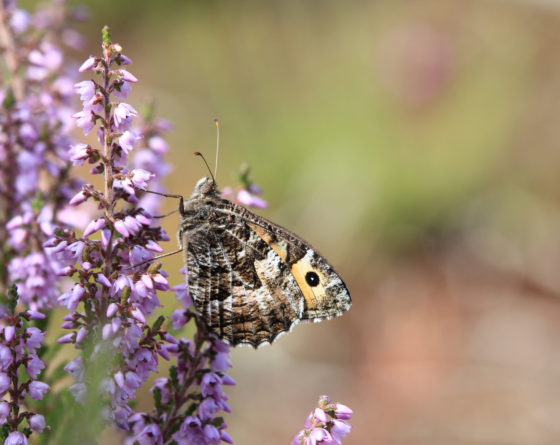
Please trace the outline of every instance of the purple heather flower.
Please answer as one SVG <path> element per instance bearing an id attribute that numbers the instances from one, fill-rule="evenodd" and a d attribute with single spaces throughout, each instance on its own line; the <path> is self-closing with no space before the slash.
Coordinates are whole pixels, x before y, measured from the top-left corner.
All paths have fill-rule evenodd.
<path id="1" fill-rule="evenodd" d="M 41 434 L 46 427 L 46 425 L 45 419 L 42 415 L 36 414 L 29 419 L 29 425 L 31 429 Z"/>
<path id="2" fill-rule="evenodd" d="M 95 85 L 93 81 L 82 81 L 74 85 L 74 89 L 76 90 L 76 93 L 80 95 L 80 100 L 83 102 L 88 102 L 94 97 L 96 92 Z"/>
<path id="3" fill-rule="evenodd" d="M 4 329 L 4 337 L 6 342 L 11 342 L 15 335 L 15 327 L 13 326 L 6 326 Z"/>
<path id="4" fill-rule="evenodd" d="M 29 374 L 31 378 L 37 378 L 39 374 L 45 367 L 45 363 L 36 356 L 32 356 L 31 358 L 26 365 L 26 370 L 28 374 Z"/>
<path id="5" fill-rule="evenodd" d="M 351 426 L 347 423 L 342 420 L 335 419 L 334 421 L 333 419 L 333 425 L 331 428 L 331 434 L 334 439 L 339 441 L 344 438 L 345 438 L 348 433 L 350 432 L 351 428 Z"/>
<path id="6" fill-rule="evenodd" d="M 130 83 L 124 80 L 123 81 L 115 83 L 113 93 L 114 96 L 120 99 L 127 99 L 131 89 L 131 87 Z"/>
<path id="7" fill-rule="evenodd" d="M 128 130 L 123 132 L 123 133 L 119 138 L 119 144 L 123 150 L 127 153 L 133 150 L 138 140 L 138 136 L 133 132 Z"/>
<path id="8" fill-rule="evenodd" d="M 185 314 L 185 310 L 183 309 L 176 309 L 171 316 L 172 326 L 173 324 L 173 329 L 178 330 L 184 326 L 189 320 L 187 316 Z"/>
<path id="9" fill-rule="evenodd" d="M 4 396 L 10 387 L 11 382 L 10 379 L 6 373 L 2 372 L 0 372 L 0 396 Z"/>
<path id="10" fill-rule="evenodd" d="M 129 72 L 126 70 L 122 69 L 118 71 L 121 76 L 123 80 L 128 81 L 126 82 L 137 83 L 138 81 L 138 79 L 133 75 Z"/>
<path id="11" fill-rule="evenodd" d="M 342 404 L 336 403 L 334 407 L 334 410 L 335 418 L 338 419 L 346 420 L 350 419 L 353 412 L 350 408 Z"/>
<path id="12" fill-rule="evenodd" d="M 328 431 L 322 428 L 314 428 L 310 433 L 307 439 L 307 445 L 326 444 L 331 444 L 333 440 L 332 437 Z"/>
<path id="13" fill-rule="evenodd" d="M 45 333 L 39 329 L 35 327 L 30 327 L 25 329 L 26 343 L 27 348 L 36 349 L 40 346 L 44 339 Z"/>
<path id="14" fill-rule="evenodd" d="M 149 139 L 148 144 L 149 148 L 154 152 L 158 154 L 165 154 L 169 151 L 169 147 L 166 141 L 160 136 L 154 136 Z"/>
<path id="15" fill-rule="evenodd" d="M 60 337 L 57 341 L 57 343 L 62 344 L 73 343 L 75 342 L 76 334 L 77 333 L 71 332 L 73 333 L 66 334 Z"/>
<path id="16" fill-rule="evenodd" d="M 0 403 L 0 425 L 2 425 L 6 423 L 7 422 L 7 418 L 11 412 L 11 408 L 8 402 L 3 401 L 1 402 Z"/>
<path id="17" fill-rule="evenodd" d="M 75 285 L 72 290 L 65 293 L 61 295 L 58 299 L 59 304 L 64 305 L 68 310 L 73 312 L 76 308 L 85 292 L 85 289 L 80 285 Z"/>
<path id="18" fill-rule="evenodd" d="M 84 191 L 81 191 L 75 195 L 69 202 L 69 205 L 74 206 L 76 206 L 87 200 L 88 196 Z"/>
<path id="19" fill-rule="evenodd" d="M 30 21 L 30 16 L 28 12 L 22 9 L 16 9 L 12 14 L 10 21 L 10 25 L 12 29 L 16 34 L 20 34 L 24 32 L 28 28 Z"/>
<path id="20" fill-rule="evenodd" d="M 98 276 L 97 277 L 96 281 L 104 286 L 108 288 L 111 288 L 112 286 L 111 282 L 101 273 L 100 273 L 96 275 Z"/>
<path id="21" fill-rule="evenodd" d="M 4 445 L 27 445 L 28 443 L 27 438 L 23 433 L 16 431 L 15 432 L 11 432 L 4 442 Z"/>
<path id="22" fill-rule="evenodd" d="M 116 220 L 114 224 L 115 229 L 120 233 L 123 237 L 128 238 L 130 235 L 129 231 L 128 231 L 126 226 L 122 220 Z"/>
<path id="23" fill-rule="evenodd" d="M 0 370 L 4 372 L 8 370 L 8 366 L 9 367 L 13 360 L 11 349 L 4 345 L 0 345 Z"/>
<path id="24" fill-rule="evenodd" d="M 80 381 L 83 377 L 84 370 L 83 363 L 83 357 L 79 356 L 73 360 L 68 363 L 64 368 L 65 371 L 71 376 L 76 378 Z"/>
<path id="25" fill-rule="evenodd" d="M 331 403 L 330 399 L 326 396 L 321 396 L 319 399 L 318 407 L 310 414 L 305 423 L 305 428 L 295 435 L 291 445 L 313 445 L 317 444 L 334 445 L 340 445 L 342 439 L 351 431 L 351 426 L 345 421 L 349 419 L 352 412 L 349 408 L 344 405 L 336 403 Z M 340 419 L 339 415 L 345 416 L 345 420 Z"/>
<path id="26" fill-rule="evenodd" d="M 79 68 L 79 72 L 84 72 L 92 69 L 97 63 L 97 59 L 95 57 L 91 57 L 84 61 L 83 63 Z"/>
<path id="27" fill-rule="evenodd" d="M 238 192 L 237 197 L 238 202 L 244 205 L 257 208 L 267 208 L 267 203 L 263 199 L 258 197 L 251 194 L 248 190 L 243 189 Z"/>
<path id="28" fill-rule="evenodd" d="M 115 128 L 119 130 L 125 130 L 129 128 L 133 118 L 135 118 L 138 114 L 136 110 L 130 105 L 125 103 L 119 103 L 115 109 L 113 115 L 115 123 Z"/>
<path id="29" fill-rule="evenodd" d="M 327 414 L 321 409 L 320 408 L 316 408 L 313 413 L 313 415 L 315 418 L 317 420 L 322 423 L 326 423 L 328 420 Z"/>
<path id="30" fill-rule="evenodd" d="M 28 388 L 28 393 L 30 397 L 36 400 L 42 400 L 44 395 L 49 389 L 49 385 L 46 384 L 42 382 L 33 380 L 30 384 Z"/>
<path id="31" fill-rule="evenodd" d="M 78 127 L 83 129 L 85 136 L 93 129 L 95 123 L 94 119 L 94 115 L 91 110 L 85 109 L 73 115 L 76 120 L 76 124 Z"/>
<path id="32" fill-rule="evenodd" d="M 25 317 L 30 319 L 28 320 L 41 320 L 46 318 L 47 317 L 43 314 L 37 311 L 30 309 L 29 309 L 26 311 L 27 317 Z"/>
<path id="33" fill-rule="evenodd" d="M 103 218 L 97 218 L 99 219 L 92 220 L 88 225 L 84 231 L 83 236 L 87 237 L 103 228 L 105 225 L 105 219 Z"/>
<path id="34" fill-rule="evenodd" d="M 131 172 L 133 177 L 131 178 L 132 182 L 137 188 L 144 189 L 148 186 L 148 181 L 155 176 L 155 175 L 145 170 L 141 169 L 135 169 Z"/>
<path id="35" fill-rule="evenodd" d="M 145 426 L 143 430 L 135 437 L 135 441 L 140 445 L 161 445 L 163 444 L 161 432 L 159 427 L 153 423 L 149 425 Z"/>

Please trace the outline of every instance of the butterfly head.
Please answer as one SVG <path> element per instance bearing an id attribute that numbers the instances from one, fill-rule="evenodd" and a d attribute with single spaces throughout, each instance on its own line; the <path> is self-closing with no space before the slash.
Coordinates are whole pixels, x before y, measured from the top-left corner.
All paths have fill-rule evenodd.
<path id="1" fill-rule="evenodd" d="M 207 177 L 202 177 L 196 184 L 194 190 L 193 195 L 209 195 L 217 192 L 217 186 L 215 181 L 211 178 Z"/>

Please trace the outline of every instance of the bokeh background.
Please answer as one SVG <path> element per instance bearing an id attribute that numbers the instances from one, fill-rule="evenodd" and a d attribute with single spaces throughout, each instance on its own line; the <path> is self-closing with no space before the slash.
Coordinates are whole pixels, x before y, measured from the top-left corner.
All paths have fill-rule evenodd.
<path id="1" fill-rule="evenodd" d="M 169 136 L 173 171 L 166 180 L 169 191 L 188 195 L 206 169 L 191 153 L 200 151 L 213 161 L 215 139 L 214 116 L 221 119 L 222 137 L 218 181 L 223 186 L 234 183 L 232 172 L 245 160 L 251 164 L 254 181 L 263 188 L 270 207 L 259 213 L 295 231 L 320 249 L 345 279 L 353 297 L 353 308 L 341 319 L 296 328 L 292 334 L 261 350 L 237 349 L 232 352 L 232 376 L 239 384 L 228 391 L 233 412 L 225 417 L 236 444 L 288 444 L 323 393 L 354 409 L 353 430 L 344 444 L 555 444 L 560 442 L 560 272 L 560 2 L 555 0 L 379 1 L 331 0 L 207 1 L 86 0 L 93 18 L 82 28 L 92 54 L 99 53 L 100 28 L 107 23 L 134 63 L 130 69 L 140 80 L 129 99 L 135 107 L 155 100 L 158 115 L 174 121 L 175 129 Z M 179 270 L 181 257 L 165 259 L 166 270 Z M 178 221 L 173 215 L 164 222 L 169 233 L 174 234 Z M 150 396 L 145 390 L 138 404 L 147 408 Z M 107 431 L 105 444 L 121 442 Z M 172 313 L 172 299 L 164 311 Z M 170 282 L 182 280 L 177 272 Z"/>

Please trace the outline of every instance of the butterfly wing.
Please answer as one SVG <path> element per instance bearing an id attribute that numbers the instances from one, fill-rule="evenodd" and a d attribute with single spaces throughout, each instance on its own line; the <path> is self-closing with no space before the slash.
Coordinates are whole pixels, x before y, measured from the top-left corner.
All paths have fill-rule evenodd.
<path id="1" fill-rule="evenodd" d="M 340 315 L 350 307 L 351 301 L 345 285 L 333 269 L 309 244 L 285 229 L 229 201 L 215 197 L 206 212 L 205 223 L 185 224 L 182 233 L 182 244 L 186 254 L 189 291 L 197 309 L 211 329 L 219 336 L 233 345 L 248 344 L 254 347 L 274 341 L 279 335 L 289 330 L 300 321 L 318 321 Z"/>

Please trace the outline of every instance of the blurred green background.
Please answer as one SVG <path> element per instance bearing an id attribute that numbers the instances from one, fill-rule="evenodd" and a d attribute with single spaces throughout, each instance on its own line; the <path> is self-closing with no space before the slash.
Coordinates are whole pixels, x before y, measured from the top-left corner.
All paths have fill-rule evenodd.
<path id="1" fill-rule="evenodd" d="M 263 188 L 270 207 L 260 213 L 287 227 L 317 246 L 345 279 L 353 297 L 353 308 L 341 319 L 299 328 L 273 345 L 259 350 L 234 349 L 232 376 L 239 384 L 228 391 L 233 412 L 225 417 L 236 444 L 288 444 L 322 393 L 354 409 L 353 430 L 344 444 L 553 444 L 560 440 L 560 355 L 555 341 L 560 333 L 559 264 L 560 256 L 560 124 L 560 1 L 445 1 L 191 1 L 87 0 L 93 20 L 82 28 L 92 54 L 99 54 L 100 28 L 107 23 L 134 63 L 129 69 L 140 79 L 129 100 L 135 106 L 155 100 L 158 115 L 174 121 L 175 128 L 169 135 L 173 171 L 166 181 L 169 191 L 188 195 L 206 169 L 191 153 L 200 151 L 213 161 L 215 138 L 214 117 L 221 119 L 222 137 L 218 177 L 221 187 L 233 183 L 232 173 L 244 161 L 251 163 L 254 181 Z M 164 261 L 167 271 L 179 269 L 180 256 Z M 164 224 L 173 235 L 178 222 L 173 215 Z M 145 390 L 138 406 L 146 408 L 150 396 Z M 107 443 L 119 443 L 114 435 L 107 433 Z M 182 280 L 178 273 L 170 277 L 173 285 Z"/>

